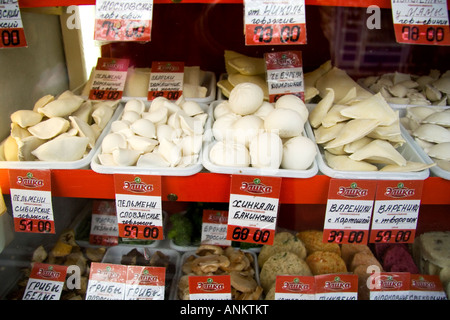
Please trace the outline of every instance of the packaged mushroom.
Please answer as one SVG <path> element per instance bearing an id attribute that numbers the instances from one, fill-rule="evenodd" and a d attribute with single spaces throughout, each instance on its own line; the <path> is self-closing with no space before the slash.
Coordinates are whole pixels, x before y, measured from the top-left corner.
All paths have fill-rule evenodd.
<path id="1" fill-rule="evenodd" d="M 408 179 L 426 178 L 429 174 L 428 168 L 434 164 L 427 164 L 411 145 L 409 136 L 400 124 L 399 111 L 394 110 L 386 101 L 380 93 L 364 98 L 358 97 L 354 91 L 341 100 L 335 101 L 335 91 L 328 87 L 327 93 L 319 103 L 310 107 L 309 121 L 311 125 L 316 143 L 320 146 L 320 152 L 319 167 L 322 172 L 330 176 L 343 178 L 352 176 L 360 178 L 364 177 L 376 179 L 381 178 L 389 179 L 394 177 Z"/>
<path id="2" fill-rule="evenodd" d="M 276 103 L 270 103 L 264 100 L 264 92 L 259 86 L 249 82 L 239 84 L 231 90 L 229 100 L 217 101 L 212 104 L 214 121 L 212 125 L 212 141 L 205 149 L 203 156 L 203 165 L 212 172 L 227 173 L 245 173 L 292 177 L 309 177 L 315 175 L 318 169 L 315 160 L 317 152 L 317 147 L 304 131 L 307 125 L 308 111 L 303 101 L 295 95 L 285 95 L 279 98 Z"/>
<path id="3" fill-rule="evenodd" d="M 259 278 L 256 254 L 231 247 L 222 248 L 214 245 L 202 245 L 195 251 L 187 252 L 183 254 L 179 274 L 177 281 L 178 285 L 176 292 L 173 293 L 172 300 L 189 300 L 189 276 L 214 275 L 230 275 L 231 289 L 232 300 L 260 300 L 262 293 L 262 288 L 259 284 Z"/>
<path id="4" fill-rule="evenodd" d="M 194 101 L 185 100 L 183 96 L 176 101 L 172 101 L 162 97 L 156 97 L 149 106 L 142 100 L 133 99 L 126 102 L 122 113 L 119 118 L 111 123 L 111 129 L 103 139 L 101 147 L 94 156 L 91 166 L 94 171 L 101 173 L 140 173 L 164 175 L 187 175 L 194 174 L 200 171 L 202 167 L 200 157 L 205 133 L 210 125 L 210 118 L 208 106 Z"/>
<path id="5" fill-rule="evenodd" d="M 2 142 L 0 158 L 5 162 L 0 162 L 0 166 L 11 167 L 37 167 L 68 168 L 79 168 L 88 166 L 95 150 L 98 146 L 106 127 L 114 117 L 118 105 L 118 101 L 98 101 L 86 100 L 70 91 L 65 91 L 60 96 L 45 95 L 36 102 L 32 110 L 20 109 L 10 115 L 11 121 L 10 135 Z"/>

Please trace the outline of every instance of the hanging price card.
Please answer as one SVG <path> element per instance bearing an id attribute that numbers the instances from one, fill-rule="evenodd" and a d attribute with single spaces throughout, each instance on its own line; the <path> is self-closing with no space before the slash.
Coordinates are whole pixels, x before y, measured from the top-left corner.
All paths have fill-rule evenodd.
<path id="1" fill-rule="evenodd" d="M 0 48 L 10 48 L 27 47 L 27 43 L 22 22 L 21 15 L 19 7 L 19 0 L 11 0 L 9 1 L 0 1 L 0 31 L 1 33 Z"/>
<path id="2" fill-rule="evenodd" d="M 232 242 L 226 239 L 227 233 L 228 212 L 224 210 L 214 210 L 206 209 L 208 210 L 203 210 L 202 223 L 201 240 L 201 244 L 206 244 L 224 246 L 230 246 Z"/>
<path id="3" fill-rule="evenodd" d="M 330 182 L 325 219 L 324 226 L 323 241 L 330 243 L 344 243 L 367 244 L 369 237 L 369 230 L 376 190 L 376 181 L 368 180 L 359 180 L 331 179 Z"/>
<path id="4" fill-rule="evenodd" d="M 184 67 L 184 62 L 162 62 L 154 61 L 152 65 L 149 83 L 148 94 L 148 100 L 152 100 L 157 97 L 161 96 L 166 98 L 170 100 L 177 100 L 181 96 L 183 91 Z"/>
<path id="5" fill-rule="evenodd" d="M 133 41 L 146 42 L 150 41 L 152 24 L 153 0 L 126 1 L 114 0 L 96 0 L 96 14 L 94 40 L 103 41 Z"/>
<path id="6" fill-rule="evenodd" d="M 189 276 L 188 280 L 189 284 L 189 294 L 190 300 L 231 300 L 231 288 L 230 275 L 221 275 L 219 276 Z"/>
<path id="7" fill-rule="evenodd" d="M 24 294 L 22 298 L 24 300 L 59 300 L 63 289 L 67 271 L 67 266 L 46 264 L 42 263 L 34 263 Z"/>
<path id="8" fill-rule="evenodd" d="M 401 43 L 431 45 L 450 45 L 450 34 L 447 1 L 443 0 L 439 1 L 426 1 L 404 0 L 391 0 L 394 29 L 397 42 Z"/>
<path id="9" fill-rule="evenodd" d="M 91 219 L 91 226 L 89 239 L 89 243 L 91 244 L 103 246 L 113 246 L 118 244 L 118 228 L 115 203 L 116 202 L 107 200 L 94 200 L 93 203 Z"/>
<path id="10" fill-rule="evenodd" d="M 370 242 L 375 243 L 412 243 L 414 240 L 415 232 L 418 218 L 423 185 L 423 180 L 418 180 L 394 181 L 379 181 L 378 183 L 371 227 Z"/>
<path id="11" fill-rule="evenodd" d="M 448 300 L 439 277 L 439 275 L 410 274 L 411 281 L 410 286 L 410 293 L 409 300 Z"/>
<path id="12" fill-rule="evenodd" d="M 117 218 L 119 229 L 119 236 L 127 238 L 151 240 L 163 240 L 162 214 L 161 197 L 161 176 L 145 176 L 127 175 L 115 174 L 114 178 L 116 197 L 116 206 Z"/>
<path id="13" fill-rule="evenodd" d="M 276 275 L 275 292 L 275 296 L 274 300 L 315 300 L 315 280 L 314 276 L 283 275 Z"/>
<path id="14" fill-rule="evenodd" d="M 305 7 L 304 0 L 272 0 L 268 1 L 252 0 L 244 0 L 245 45 L 293 45 L 306 44 L 306 28 Z"/>
<path id="15" fill-rule="evenodd" d="M 124 300 L 164 300 L 165 288 L 165 273 L 166 269 L 162 267 L 132 266 L 128 266 L 127 270 L 127 274 L 125 294 Z"/>
<path id="16" fill-rule="evenodd" d="M 242 175 L 232 175 L 231 182 L 231 192 L 230 196 L 227 235 L 228 240 L 272 245 L 275 231 L 281 183 L 281 178 L 277 177 L 258 177 Z"/>
<path id="17" fill-rule="evenodd" d="M 93 75 L 93 79 L 89 95 L 89 99 L 94 100 L 118 100 L 122 97 L 127 75 L 129 60 L 127 59 L 103 58 L 98 58 L 97 64 Z"/>
<path id="18" fill-rule="evenodd" d="M 267 79 L 269 94 L 269 102 L 276 102 L 278 98 L 285 94 L 293 94 L 299 96 L 304 102 L 304 84 L 303 77 L 302 56 L 301 51 L 287 51 L 283 52 L 274 52 L 266 53 L 265 56 L 267 75 Z"/>
<path id="19" fill-rule="evenodd" d="M 324 274 L 315 276 L 316 296 L 316 300 L 358 300 L 358 276 L 355 274 Z"/>
<path id="20" fill-rule="evenodd" d="M 369 277 L 372 277 L 371 284 L 369 287 L 370 291 L 370 300 L 408 300 L 410 285 L 410 273 L 404 272 L 394 273 L 384 272 L 379 273 L 375 273 Z"/>
<path id="21" fill-rule="evenodd" d="M 15 230 L 17 232 L 46 233 L 55 233 L 54 218 L 53 213 L 51 193 L 51 172 L 48 170 L 27 170 L 15 169 L 9 171 L 10 185 L 10 191 L 12 206 Z"/>
<path id="22" fill-rule="evenodd" d="M 128 269 L 126 265 L 121 265 L 102 263 L 92 262 L 91 264 L 88 285 L 86 291 L 86 300 L 124 300 L 126 283 Z"/>

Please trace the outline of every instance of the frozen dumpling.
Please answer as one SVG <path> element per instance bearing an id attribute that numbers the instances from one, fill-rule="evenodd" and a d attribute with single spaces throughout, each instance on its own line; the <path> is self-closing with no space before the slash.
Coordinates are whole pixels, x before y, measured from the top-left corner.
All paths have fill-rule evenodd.
<path id="1" fill-rule="evenodd" d="M 274 132 L 278 132 L 280 138 L 290 138 L 302 134 L 304 127 L 304 123 L 302 118 L 299 113 L 295 111 L 290 109 L 280 108 L 276 108 L 271 112 L 269 113 L 264 121 L 264 127 L 267 131 Z"/>
<path id="2" fill-rule="evenodd" d="M 37 110 L 39 112 L 50 118 L 55 117 L 65 117 L 70 115 L 74 112 L 80 107 L 84 100 L 80 97 L 72 95 L 72 96 L 65 98 L 59 98 L 55 100 L 50 102 Z"/>
<path id="3" fill-rule="evenodd" d="M 352 119 L 354 120 L 347 121 L 343 127 L 339 132 L 336 138 L 328 143 L 324 147 L 325 149 L 337 147 L 350 143 L 359 139 L 365 136 L 378 126 L 379 122 L 377 120 L 359 119 Z"/>
<path id="4" fill-rule="evenodd" d="M 241 167 L 248 167 L 250 164 L 250 157 L 248 149 L 244 145 L 236 143 L 230 142 L 224 142 L 220 141 L 215 143 L 210 150 L 209 156 L 212 162 L 213 163 L 220 166 Z"/>
<path id="5" fill-rule="evenodd" d="M 62 117 L 54 117 L 43 121 L 33 126 L 28 128 L 28 130 L 32 135 L 45 140 L 53 138 L 58 135 L 68 130 L 70 126 L 70 122 Z"/>
<path id="6" fill-rule="evenodd" d="M 349 156 L 350 159 L 359 161 L 362 160 L 373 163 L 392 164 L 396 164 L 400 166 L 405 166 L 407 161 L 392 145 L 392 144 L 384 140 L 376 139 L 359 149 Z"/>
<path id="7" fill-rule="evenodd" d="M 89 143 L 89 139 L 85 137 L 71 136 L 60 137 L 60 138 L 51 140 L 41 145 L 31 153 L 37 158 L 42 161 L 73 161 L 80 160 L 84 155 L 87 147 Z"/>
<path id="8" fill-rule="evenodd" d="M 375 165 L 368 163 L 364 161 L 360 161 L 351 159 L 346 155 L 334 155 L 326 151 L 325 152 L 325 158 L 329 167 L 335 170 L 342 171 L 376 171 L 379 169 Z"/>
<path id="9" fill-rule="evenodd" d="M 281 164 L 281 168 L 285 169 L 298 170 L 305 170 L 309 168 L 313 162 L 317 152 L 316 146 L 312 140 L 306 137 L 302 136 L 298 136 L 290 139 L 285 142 L 283 146 L 283 152 Z"/>
<path id="10" fill-rule="evenodd" d="M 31 110 L 18 110 L 13 113 L 12 113 L 10 117 L 12 122 L 18 124 L 20 127 L 25 128 L 32 126 L 37 124 L 42 120 L 43 116 L 42 114 Z"/>
<path id="11" fill-rule="evenodd" d="M 241 83 L 232 89 L 229 99 L 229 105 L 231 110 L 237 114 L 241 115 L 245 115 L 250 114 L 256 111 L 261 105 L 264 99 L 264 94 L 262 89 L 258 85 L 251 83 Z"/>
<path id="12" fill-rule="evenodd" d="M 263 132 L 254 136 L 251 140 L 249 144 L 250 164 L 251 162 L 252 167 L 263 168 L 278 169 L 281 163 L 283 154 L 283 146 L 281 138 L 277 134 L 269 132 Z"/>

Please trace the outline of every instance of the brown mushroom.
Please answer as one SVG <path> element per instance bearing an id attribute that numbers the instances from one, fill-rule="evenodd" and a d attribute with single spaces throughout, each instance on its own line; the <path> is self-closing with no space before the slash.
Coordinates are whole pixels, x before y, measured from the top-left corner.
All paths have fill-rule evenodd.
<path id="1" fill-rule="evenodd" d="M 256 281 L 253 277 L 251 277 L 241 274 L 241 272 L 236 271 L 232 271 L 230 274 L 230 278 L 231 286 L 240 291 L 244 293 L 248 293 L 254 291 L 258 285 Z"/>
<path id="2" fill-rule="evenodd" d="M 214 254 L 217 255 L 221 255 L 225 252 L 224 251 L 220 246 L 204 244 L 200 246 L 199 247 L 196 252 L 197 255 L 202 256 Z"/>
<path id="3" fill-rule="evenodd" d="M 212 273 L 216 272 L 219 268 L 223 268 L 227 267 L 230 263 L 229 259 L 223 255 L 208 255 L 206 256 L 202 256 L 198 257 L 192 262 L 191 267 L 193 272 L 197 275 L 203 275 L 208 273 Z"/>

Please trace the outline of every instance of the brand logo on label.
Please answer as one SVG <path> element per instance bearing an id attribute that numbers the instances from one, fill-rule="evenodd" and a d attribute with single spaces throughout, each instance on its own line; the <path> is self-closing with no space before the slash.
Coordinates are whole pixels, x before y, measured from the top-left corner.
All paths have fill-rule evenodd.
<path id="1" fill-rule="evenodd" d="M 346 282 L 341 280 L 340 277 L 335 277 L 333 281 L 326 281 L 324 287 L 325 289 L 332 290 L 336 291 L 347 290 L 351 288 L 351 284 L 350 282 Z"/>
<path id="2" fill-rule="evenodd" d="M 294 278 L 292 282 L 288 281 L 285 281 L 282 286 L 282 289 L 293 292 L 297 292 L 297 293 L 310 290 L 310 286 L 309 284 L 301 283 L 298 278 Z"/>
<path id="3" fill-rule="evenodd" d="M 144 183 L 139 177 L 135 177 L 134 181 L 124 181 L 123 189 L 134 193 L 141 193 L 150 192 L 154 190 L 153 185 Z"/>
<path id="4" fill-rule="evenodd" d="M 29 188 L 40 188 L 44 186 L 44 180 L 35 178 L 31 172 L 28 172 L 26 176 L 27 177 L 17 177 L 17 184 Z"/>
<path id="5" fill-rule="evenodd" d="M 180 66 L 169 63 L 165 64 L 162 64 L 157 66 L 157 71 L 164 72 L 181 72 L 181 70 Z"/>
<path id="6" fill-rule="evenodd" d="M 60 272 L 53 270 L 53 267 L 49 265 L 48 269 L 40 268 L 37 273 L 39 275 L 44 278 L 51 279 L 58 279 L 60 276 Z"/>
<path id="7" fill-rule="evenodd" d="M 133 279 L 142 283 L 157 283 L 158 281 L 158 277 L 154 275 L 150 274 L 148 270 L 145 270 L 141 273 L 135 273 Z"/>
<path id="8" fill-rule="evenodd" d="M 208 215 L 208 219 L 207 220 L 211 222 L 219 223 L 220 224 L 225 223 L 228 221 L 228 217 L 220 212 L 215 212 Z"/>
<path id="9" fill-rule="evenodd" d="M 226 286 L 222 283 L 218 283 L 213 281 L 214 280 L 210 278 L 205 282 L 198 282 L 197 285 L 197 289 L 199 290 L 211 292 L 215 292 L 223 290 L 225 287 Z"/>
<path id="10" fill-rule="evenodd" d="M 385 289 L 398 289 L 402 287 L 404 282 L 393 279 L 392 276 L 389 276 L 385 279 L 381 279 L 379 280 L 380 288 Z"/>
<path id="11" fill-rule="evenodd" d="M 340 186 L 338 190 L 337 195 L 349 198 L 354 198 L 363 197 L 368 195 L 368 191 L 369 190 L 358 187 L 356 183 L 352 183 L 349 187 Z"/>
<path id="12" fill-rule="evenodd" d="M 414 280 L 412 282 L 412 286 L 418 289 L 425 290 L 432 290 L 436 288 L 436 284 L 434 282 L 430 281 L 427 280 L 422 277 L 418 278 L 420 279 Z"/>
<path id="13" fill-rule="evenodd" d="M 261 183 L 261 179 L 256 178 L 251 182 L 242 182 L 240 189 L 240 190 L 253 194 L 267 194 L 272 192 L 272 186 L 267 186 Z"/>
<path id="14" fill-rule="evenodd" d="M 396 187 L 387 187 L 385 192 L 384 195 L 387 196 L 394 198 L 401 198 L 414 196 L 415 192 L 415 189 L 410 189 L 406 187 L 405 187 L 403 183 L 399 183 Z"/>

